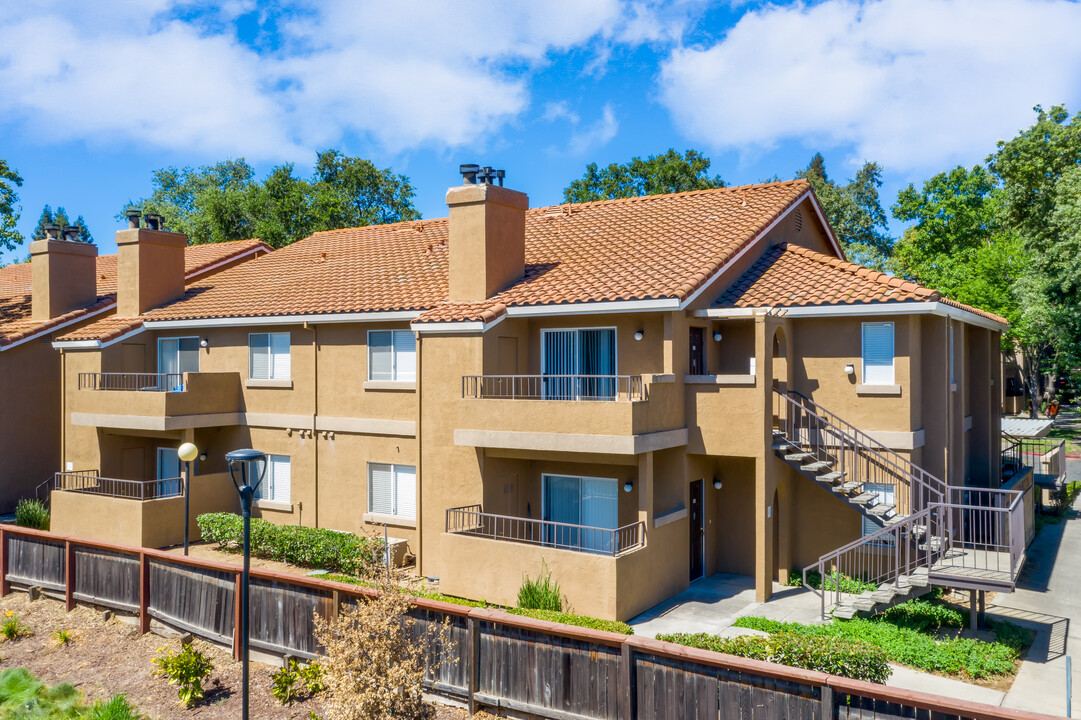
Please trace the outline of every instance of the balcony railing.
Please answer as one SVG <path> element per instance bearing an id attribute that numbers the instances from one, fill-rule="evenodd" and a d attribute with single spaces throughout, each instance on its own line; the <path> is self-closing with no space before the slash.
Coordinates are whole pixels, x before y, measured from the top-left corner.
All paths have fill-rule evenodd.
<path id="1" fill-rule="evenodd" d="M 509 516 L 497 515 L 483 512 L 480 504 L 446 509 L 446 532 L 479 536 L 499 540 L 524 543 L 582 552 L 615 556 L 643 547 L 645 543 L 644 523 L 640 521 L 615 529 L 609 529 Z"/>
<path id="2" fill-rule="evenodd" d="M 462 398 L 529 399 L 575 401 L 642 401 L 646 399 L 643 377 L 639 375 L 475 375 L 462 377 Z"/>
<path id="3" fill-rule="evenodd" d="M 184 492 L 184 479 L 180 477 L 155 480 L 129 480 L 99 477 L 96 471 L 59 472 L 42 486 L 46 493 L 53 491 L 75 492 L 142 501 L 182 496 Z"/>
<path id="4" fill-rule="evenodd" d="M 134 391 L 180 392 L 185 390 L 183 373 L 109 373 L 78 373 L 78 389 L 83 390 Z"/>
<path id="5" fill-rule="evenodd" d="M 1003 482 L 1007 481 L 1025 467 L 1032 467 L 1036 482 L 1045 487 L 1059 488 L 1064 479 L 1066 470 L 1065 440 L 1050 438 L 1021 438 L 1002 433 L 1002 468 Z"/>

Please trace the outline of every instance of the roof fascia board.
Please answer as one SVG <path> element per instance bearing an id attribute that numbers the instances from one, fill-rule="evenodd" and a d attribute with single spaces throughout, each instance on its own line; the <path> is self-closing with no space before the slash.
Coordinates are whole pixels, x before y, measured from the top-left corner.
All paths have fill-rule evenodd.
<path id="1" fill-rule="evenodd" d="M 89 340 L 65 341 L 57 341 L 52 343 L 53 349 L 73 350 L 102 349 L 135 336 L 144 332 L 145 327 L 138 327 L 119 336 L 103 342 L 97 339 Z"/>
<path id="2" fill-rule="evenodd" d="M 379 311 L 375 312 L 268 316 L 162 320 L 144 319 L 144 326 L 150 329 L 177 329 L 300 324 L 320 324 L 362 322 L 390 322 L 406 320 L 412 321 L 420 315 L 422 311 Z"/>
<path id="3" fill-rule="evenodd" d="M 807 191 L 812 200 L 812 206 L 827 236 L 837 253 L 839 258 L 848 261 L 827 220 L 816 196 L 812 191 Z"/>
<path id="4" fill-rule="evenodd" d="M 429 323 L 411 323 L 410 328 L 416 332 L 426 334 L 448 334 L 471 333 L 482 333 L 502 322 L 506 317 L 506 312 L 490 322 L 486 323 L 482 321 L 441 322 Z"/>
<path id="5" fill-rule="evenodd" d="M 506 315 L 513 317 L 525 317 L 579 315 L 632 312 L 678 310 L 680 305 L 679 300 L 675 298 L 658 298 L 660 299 L 610 301 L 575 303 L 552 305 L 507 306 Z"/>
<path id="6" fill-rule="evenodd" d="M 685 309 L 692 303 L 735 263 L 747 253 L 758 246 L 763 239 L 783 220 L 808 197 L 813 198 L 813 193 L 809 190 L 803 193 L 794 201 L 776 218 L 747 243 L 743 248 L 719 267 L 713 274 L 685 299 L 679 304 L 679 309 Z M 827 233 L 834 246 L 838 251 L 840 257 L 844 257 L 831 233 Z M 816 211 L 821 219 L 821 211 L 816 207 Z M 828 228 L 828 223 L 823 226 Z"/>
<path id="7" fill-rule="evenodd" d="M 0 352 L 6 351 L 18 346 L 60 330 L 64 328 L 96 316 L 102 313 L 115 308 L 115 302 L 101 308 L 60 324 L 46 328 L 34 334 L 5 346 L 0 347 Z"/>
<path id="8" fill-rule="evenodd" d="M 711 308 L 697 311 L 693 314 L 697 317 L 716 318 L 747 317 L 772 312 L 781 316 L 790 318 L 805 317 L 841 317 L 867 315 L 893 315 L 928 314 L 960 320 L 966 323 L 998 331 L 1007 327 L 1003 324 L 964 310 L 936 301 L 924 302 L 872 303 L 841 305 L 814 306 L 742 308 Z"/>

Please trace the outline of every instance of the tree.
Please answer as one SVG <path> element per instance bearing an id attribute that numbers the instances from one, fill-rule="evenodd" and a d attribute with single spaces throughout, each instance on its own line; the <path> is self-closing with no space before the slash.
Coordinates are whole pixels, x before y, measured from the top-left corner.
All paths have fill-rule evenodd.
<path id="1" fill-rule="evenodd" d="M 0 249 L 13 250 L 15 246 L 23 242 L 23 236 L 17 231 L 16 226 L 21 214 L 21 208 L 17 206 L 19 196 L 14 188 L 22 186 L 23 180 L 15 170 L 9 167 L 5 160 L 0 159 Z"/>
<path id="2" fill-rule="evenodd" d="M 709 158 L 694 150 L 688 150 L 682 155 L 670 148 L 665 154 L 657 156 L 649 156 L 646 160 L 636 157 L 626 164 L 611 164 L 602 170 L 596 163 L 589 164 L 583 177 L 573 181 L 564 190 L 564 202 L 575 203 L 724 187 L 725 183 L 719 175 L 709 176 L 711 162 Z"/>
<path id="3" fill-rule="evenodd" d="M 62 231 L 63 227 L 73 225 L 78 228 L 76 238 L 78 242 L 93 243 L 94 241 L 84 220 L 83 216 L 79 215 L 74 223 L 70 221 L 67 213 L 63 207 L 58 207 L 54 215 L 50 205 L 45 205 L 36 227 L 32 234 L 32 240 L 40 240 L 46 237 L 45 224 L 57 224 Z"/>
<path id="4" fill-rule="evenodd" d="M 879 189 L 882 185 L 882 169 L 876 162 L 866 162 L 857 173 L 856 177 L 843 186 L 830 179 L 826 172 L 824 159 L 820 153 L 816 153 L 806 168 L 798 172 L 796 177 L 806 179 L 810 183 L 837 238 L 849 259 L 857 263 L 877 268 L 883 268 L 892 251 L 892 240 L 887 233 L 887 218 L 880 201 Z"/>
<path id="5" fill-rule="evenodd" d="M 274 167 L 263 181 L 256 180 L 254 169 L 243 159 L 226 161 L 196 169 L 168 167 L 153 173 L 153 192 L 150 197 L 129 205 L 162 215 L 168 228 L 185 233 L 194 244 L 258 237 L 273 247 L 282 247 L 318 231 L 418 219 L 420 215 L 412 205 L 414 191 L 407 177 L 376 168 L 369 160 L 345 156 L 334 149 L 317 154 L 315 171 L 309 180 L 296 177 L 291 163 Z"/>

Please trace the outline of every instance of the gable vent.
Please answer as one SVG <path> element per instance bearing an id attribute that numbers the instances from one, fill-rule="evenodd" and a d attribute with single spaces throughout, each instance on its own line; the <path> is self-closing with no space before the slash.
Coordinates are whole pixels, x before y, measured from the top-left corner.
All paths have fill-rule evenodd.
<path id="1" fill-rule="evenodd" d="M 793 214 L 794 218 L 794 222 L 795 228 L 797 232 L 802 232 L 803 219 L 801 209 L 795 209 Z"/>

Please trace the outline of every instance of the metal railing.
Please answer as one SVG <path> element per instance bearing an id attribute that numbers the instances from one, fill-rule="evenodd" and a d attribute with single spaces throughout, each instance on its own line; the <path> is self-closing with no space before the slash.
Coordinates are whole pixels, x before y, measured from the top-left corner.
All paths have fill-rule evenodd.
<path id="1" fill-rule="evenodd" d="M 142 501 L 182 496 L 184 492 L 184 479 L 179 477 L 156 480 L 129 480 L 99 477 L 96 471 L 82 471 L 80 472 L 59 472 L 43 485 L 46 491 L 64 491 L 100 495 L 117 498 L 138 500 Z"/>
<path id="2" fill-rule="evenodd" d="M 610 529 L 486 513 L 479 504 L 446 509 L 446 532 L 479 536 L 499 540 L 524 543 L 589 553 L 615 556 L 643 547 L 645 543 L 645 527 L 641 520 L 616 529 Z"/>
<path id="3" fill-rule="evenodd" d="M 791 391 L 786 394 L 774 389 L 778 405 L 776 415 L 780 430 L 786 438 L 814 457 L 818 461 L 830 463 L 832 469 L 843 473 L 846 480 L 880 486 L 879 492 L 896 508 L 896 513 L 906 515 L 916 512 L 934 502 L 945 500 L 946 487 L 945 483 L 877 441 L 870 436 L 799 393 Z M 884 490 L 887 485 L 893 490 Z"/>
<path id="4" fill-rule="evenodd" d="M 179 392 L 185 391 L 184 377 L 183 373 L 118 373 L 114 372 L 98 373 L 83 372 L 78 374 L 78 389 L 83 390 L 133 391 Z"/>
<path id="5" fill-rule="evenodd" d="M 1066 466 L 1065 439 L 1041 438 L 1016 437 L 1003 432 L 1002 437 L 1001 466 L 1004 483 L 1026 467 L 1032 467 L 1041 485 L 1059 487 L 1065 478 Z"/>
<path id="6" fill-rule="evenodd" d="M 532 399 L 576 401 L 613 401 L 617 400 L 640 401 L 646 400 L 644 380 L 641 375 L 472 375 L 462 377 L 462 398 Z"/>

